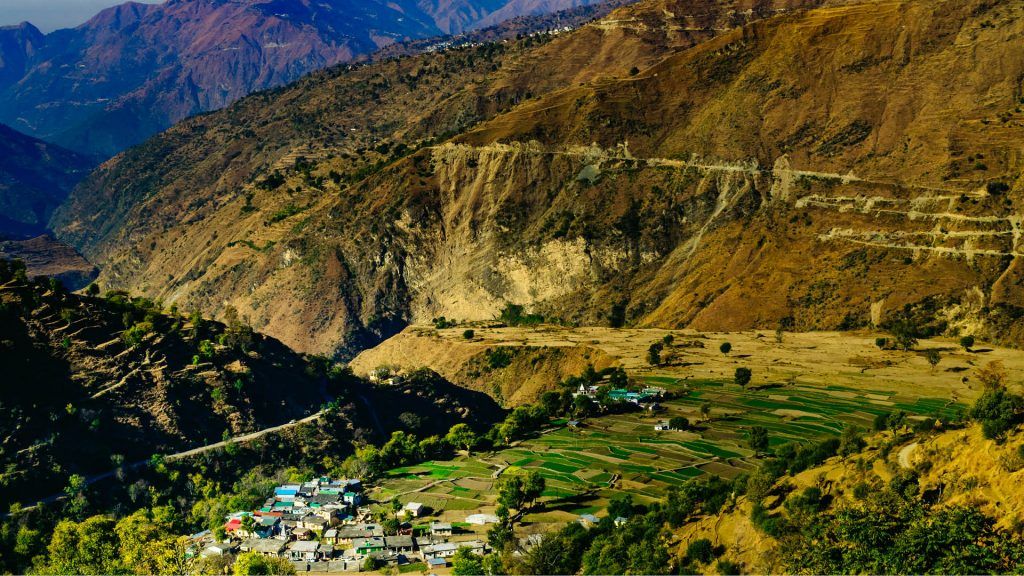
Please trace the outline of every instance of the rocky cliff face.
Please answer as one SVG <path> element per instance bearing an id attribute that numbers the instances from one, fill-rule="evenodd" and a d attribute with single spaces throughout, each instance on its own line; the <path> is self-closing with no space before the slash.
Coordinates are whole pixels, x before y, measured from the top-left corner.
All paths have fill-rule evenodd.
<path id="1" fill-rule="evenodd" d="M 642 2 L 544 45 L 466 49 L 434 59 L 408 59 L 336 77 L 317 77 L 264 100 L 248 99 L 224 114 L 185 124 L 98 171 L 55 220 L 59 231 L 103 267 L 105 281 L 213 312 L 230 301 L 266 331 L 303 350 L 347 353 L 395 332 L 407 323 L 440 315 L 462 319 L 489 319 L 507 301 L 568 322 L 727 329 L 791 327 L 798 329 L 850 328 L 909 314 L 932 330 L 985 332 L 1002 341 L 1019 342 L 1017 273 L 1020 79 L 1024 66 L 1016 46 L 1024 5 L 961 0 L 933 3 L 912 0 L 864 4 L 847 2 L 802 12 L 795 3 Z M 273 125 L 257 107 L 289 112 L 291 126 L 249 141 L 229 137 Z M 332 99 L 358 86 L 371 98 L 352 96 L 336 109 Z M 463 132 L 440 146 L 427 139 L 451 131 Z"/>
<path id="2" fill-rule="evenodd" d="M 539 5 L 519 0 L 421 2 L 362 0 L 172 0 L 157 5 L 130 3 L 108 9 L 77 29 L 57 31 L 45 37 L 30 25 L 0 30 L 0 120 L 28 133 L 78 150 L 108 157 L 190 115 L 222 107 L 254 91 L 286 84 L 309 72 L 346 61 L 398 41 L 463 31 L 496 14 L 514 16 L 549 8 L 553 10 L 577 5 L 577 0 L 557 0 Z"/>

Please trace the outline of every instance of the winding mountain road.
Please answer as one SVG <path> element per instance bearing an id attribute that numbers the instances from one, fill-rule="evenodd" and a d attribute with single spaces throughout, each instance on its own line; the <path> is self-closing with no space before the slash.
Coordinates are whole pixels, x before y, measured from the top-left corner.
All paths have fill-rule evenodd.
<path id="1" fill-rule="evenodd" d="M 284 430 L 306 423 L 319 420 L 328 410 L 322 410 L 304 418 L 237 436 L 232 438 L 164 456 L 163 461 L 175 461 L 199 455 L 211 451 L 221 449 L 232 443 L 237 444 L 253 441 L 267 434 Z M 150 459 L 133 462 L 105 472 L 85 477 L 85 485 L 89 485 L 115 476 L 119 470 L 127 470 L 136 469 L 150 464 Z M 41 505 L 54 503 L 67 498 L 67 494 L 61 492 L 37 500 L 34 505 L 24 507 L 23 510 L 29 510 Z M 7 517 L 9 513 L 0 513 L 0 517 Z"/>

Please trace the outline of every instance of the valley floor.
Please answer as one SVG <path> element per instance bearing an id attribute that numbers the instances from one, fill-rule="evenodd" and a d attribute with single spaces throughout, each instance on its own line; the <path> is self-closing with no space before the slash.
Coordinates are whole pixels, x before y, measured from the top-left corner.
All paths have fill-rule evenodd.
<path id="1" fill-rule="evenodd" d="M 539 471 L 547 480 L 546 504 L 540 511 L 524 517 L 524 533 L 545 532 L 590 514 L 605 515 L 609 500 L 625 492 L 644 503 L 662 499 L 669 486 L 706 473 L 731 478 L 754 469 L 759 464 L 748 444 L 748 432 L 754 425 L 767 428 L 772 448 L 792 441 L 804 444 L 839 434 L 847 424 L 870 430 L 876 416 L 902 411 L 912 420 L 957 417 L 983 391 L 974 378 L 975 370 L 997 360 L 1012 374 L 1024 371 L 1024 353 L 980 344 L 968 352 L 949 339 L 922 340 L 912 351 L 882 350 L 874 342 L 881 334 L 862 332 L 783 333 L 780 342 L 774 332 L 711 333 L 680 330 L 539 327 L 533 328 L 475 327 L 472 339 L 464 338 L 464 328 L 413 327 L 377 348 L 363 353 L 352 365 L 365 373 L 380 365 L 409 369 L 426 365 L 456 379 L 467 373 L 463 365 L 478 355 L 505 345 L 539 351 L 554 348 L 580 347 L 623 367 L 637 385 L 662 387 L 667 393 L 659 412 L 641 411 L 592 417 L 573 427 L 559 420 L 554 427 L 496 453 L 464 455 L 450 461 L 432 462 L 392 470 L 373 495 L 376 500 L 418 501 L 433 509 L 439 519 L 463 525 L 467 537 L 480 538 L 487 528 L 465 525 L 466 516 L 479 513 L 492 514 L 496 508 L 496 484 L 501 475 L 522 469 Z M 651 367 L 646 358 L 649 346 L 671 334 L 673 339 L 662 353 L 665 364 Z M 656 431 L 654 426 L 674 416 L 684 416 L 692 425 L 684 431 Z M 733 376 L 738 367 L 748 367 L 754 375 L 747 387 L 735 384 Z M 926 358 L 927 350 L 938 350 L 940 360 L 933 367 Z M 725 341 L 733 346 L 728 354 L 719 351 Z M 711 409 L 707 419 L 700 412 L 704 403 Z M 415 350 L 430 351 L 418 358 Z"/>

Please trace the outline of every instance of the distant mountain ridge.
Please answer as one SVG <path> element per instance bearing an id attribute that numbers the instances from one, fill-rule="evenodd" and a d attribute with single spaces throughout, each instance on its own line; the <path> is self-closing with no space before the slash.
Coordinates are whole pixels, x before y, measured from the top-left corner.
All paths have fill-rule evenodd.
<path id="1" fill-rule="evenodd" d="M 164 4 L 126 3 L 103 11 L 82 26 L 45 35 L 29 23 L 0 29 L 0 121 L 31 135 L 89 154 L 111 156 L 190 115 L 221 108 L 252 92 L 289 83 L 311 71 L 347 61 L 397 42 L 459 32 L 512 17 L 585 5 L 589 0 L 347 0 L 170 0 Z"/>
<path id="2" fill-rule="evenodd" d="M 44 232 L 52 212 L 65 199 L 72 188 L 84 177 L 95 164 L 93 160 L 79 154 L 25 135 L 0 124 L 0 238 L 34 236 Z"/>

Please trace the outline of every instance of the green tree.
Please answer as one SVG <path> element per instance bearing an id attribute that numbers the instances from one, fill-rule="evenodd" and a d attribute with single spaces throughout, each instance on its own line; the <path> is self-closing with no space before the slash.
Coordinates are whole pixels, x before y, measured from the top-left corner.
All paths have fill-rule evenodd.
<path id="1" fill-rule="evenodd" d="M 722 354 L 729 354 L 732 348 L 732 344 L 728 342 L 724 342 L 720 345 L 719 349 Z"/>
<path id="2" fill-rule="evenodd" d="M 233 568 L 233 575 L 239 576 L 295 575 L 296 571 L 292 563 L 282 558 L 264 556 L 255 552 L 247 552 L 239 555 L 235 561 Z M 371 570 L 376 568 L 375 565 Z"/>
<path id="3" fill-rule="evenodd" d="M 980 422 L 982 426 L 982 431 L 986 438 L 1002 440 L 1008 432 L 1024 421 L 1024 397 L 1010 393 L 1003 387 L 986 389 L 978 399 L 970 411 L 970 417 Z"/>
<path id="4" fill-rule="evenodd" d="M 624 493 L 626 494 L 620 494 L 614 497 L 609 501 L 608 510 L 609 517 L 614 519 L 619 517 L 628 518 L 633 515 L 635 508 L 632 494 Z"/>
<path id="5" fill-rule="evenodd" d="M 896 346 L 904 351 L 908 351 L 918 344 L 919 328 L 910 320 L 905 318 L 896 321 L 891 325 L 890 330 Z"/>
<path id="6" fill-rule="evenodd" d="M 758 453 L 763 453 L 767 451 L 769 444 L 768 430 L 762 426 L 752 426 L 749 431 L 748 436 L 748 443 L 751 449 Z"/>
<path id="7" fill-rule="evenodd" d="M 745 367 L 739 367 L 735 369 L 734 377 L 734 381 L 739 385 L 743 387 L 750 383 L 752 376 L 752 372 L 749 368 Z"/>
<path id="8" fill-rule="evenodd" d="M 965 351 L 970 352 L 972 347 L 975 345 L 975 337 L 971 335 L 960 337 L 959 344 Z"/>
<path id="9" fill-rule="evenodd" d="M 702 420 L 706 421 L 710 419 L 712 408 L 710 403 L 705 402 L 700 405 L 700 412 Z"/>
<path id="10" fill-rule="evenodd" d="M 668 422 L 669 426 L 672 430 L 686 430 L 689 426 L 689 422 L 687 418 L 680 416 L 677 416 L 670 418 Z"/>
<path id="11" fill-rule="evenodd" d="M 546 479 L 536 471 L 529 471 L 525 477 L 523 485 L 523 497 L 528 508 L 532 508 L 538 499 L 542 496 L 546 486 Z"/>
<path id="12" fill-rule="evenodd" d="M 844 428 L 840 437 L 840 441 L 838 450 L 838 454 L 842 456 L 849 456 L 860 452 L 866 445 L 866 443 L 861 432 L 860 428 L 854 425 L 847 425 Z"/>
<path id="13" fill-rule="evenodd" d="M 481 557 L 471 552 L 469 548 L 465 547 L 460 547 L 452 558 L 452 574 L 455 576 L 481 576 L 485 573 Z"/>
<path id="14" fill-rule="evenodd" d="M 451 427 L 445 438 L 448 443 L 454 447 L 464 449 L 469 453 L 478 442 L 478 437 L 468 425 L 464 423 L 460 423 Z"/>
<path id="15" fill-rule="evenodd" d="M 67 520 L 60 521 L 55 528 L 47 550 L 47 560 L 44 568 L 39 572 L 51 574 L 80 574 L 87 575 L 124 573 L 127 569 L 121 561 L 118 539 L 114 529 L 116 524 L 113 518 L 105 516 L 93 516 L 79 523 Z"/>
<path id="16" fill-rule="evenodd" d="M 475 336 L 475 331 L 472 329 L 466 329 L 463 333 L 463 338 L 467 340 L 472 340 Z"/>
<path id="17" fill-rule="evenodd" d="M 504 477 L 498 485 L 498 504 L 510 510 L 521 510 L 525 504 L 524 485 L 524 480 L 522 476 L 516 475 Z"/>
<path id="18" fill-rule="evenodd" d="M 597 412 L 598 407 L 594 400 L 589 397 L 584 395 L 580 395 L 575 397 L 573 401 L 573 413 L 578 418 L 584 418 L 592 415 Z"/>
<path id="19" fill-rule="evenodd" d="M 647 363 L 653 366 L 661 365 L 661 353 L 664 346 L 661 342 L 650 344 L 647 354 Z"/>
<path id="20" fill-rule="evenodd" d="M 714 560 L 715 556 L 714 546 L 710 540 L 705 538 L 701 538 L 690 542 L 687 547 L 686 560 L 690 562 L 698 562 L 704 564 L 708 564 Z"/>

